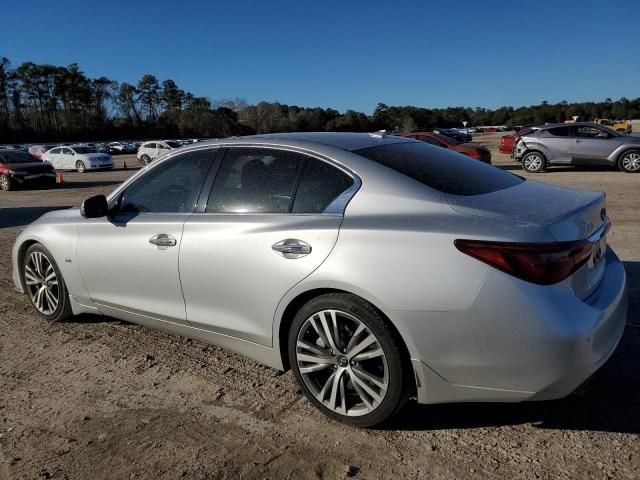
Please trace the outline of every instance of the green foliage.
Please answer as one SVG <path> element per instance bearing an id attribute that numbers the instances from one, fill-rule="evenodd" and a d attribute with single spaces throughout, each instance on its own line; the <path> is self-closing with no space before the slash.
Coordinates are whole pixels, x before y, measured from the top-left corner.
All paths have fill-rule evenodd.
<path id="1" fill-rule="evenodd" d="M 348 109 L 343 115 L 334 109 L 309 108 L 266 102 L 251 105 L 239 98 L 212 101 L 183 90 L 170 78 L 160 82 L 153 74 L 146 74 L 135 85 L 125 82 L 119 83 L 104 76 L 94 79 L 87 77 L 75 63 L 64 67 L 26 62 L 13 69 L 8 58 L 0 57 L 0 143 L 9 143 L 66 140 L 89 140 L 163 137 L 214 137 L 287 131 L 401 131 L 439 127 L 461 127 L 464 120 L 471 126 L 484 125 L 516 125 L 551 122 L 562 122 L 576 116 L 581 120 L 592 120 L 596 118 L 627 119 L 640 118 L 640 98 L 613 100 L 607 97 L 604 102 L 561 103 L 551 104 L 544 99 L 539 105 L 515 108 L 506 106 L 495 109 L 455 107 L 430 109 L 411 106 L 390 106 L 379 102 L 371 116 Z"/>

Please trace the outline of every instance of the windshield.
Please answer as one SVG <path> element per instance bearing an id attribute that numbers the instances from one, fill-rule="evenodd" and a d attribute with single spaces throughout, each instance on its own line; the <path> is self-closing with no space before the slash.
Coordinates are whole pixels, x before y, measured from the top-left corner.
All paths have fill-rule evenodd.
<path id="1" fill-rule="evenodd" d="M 93 149 L 95 148 L 87 147 L 73 147 L 76 153 L 81 154 L 97 153 L 97 150 Z"/>
<path id="2" fill-rule="evenodd" d="M 182 146 L 177 142 L 173 141 L 166 141 L 165 143 L 172 148 L 178 148 Z"/>
<path id="3" fill-rule="evenodd" d="M 475 195 L 488 193 L 512 187 L 523 182 L 522 178 L 464 155 L 424 143 L 416 142 L 405 142 L 378 146 L 357 150 L 353 152 L 396 171 L 425 185 L 447 194 L 462 195 Z"/>
<path id="4" fill-rule="evenodd" d="M 20 164 L 33 163 L 38 161 L 29 154 L 25 152 L 16 150 L 14 151 L 9 150 L 5 150 L 0 153 L 0 161 L 5 162 L 3 163 Z"/>

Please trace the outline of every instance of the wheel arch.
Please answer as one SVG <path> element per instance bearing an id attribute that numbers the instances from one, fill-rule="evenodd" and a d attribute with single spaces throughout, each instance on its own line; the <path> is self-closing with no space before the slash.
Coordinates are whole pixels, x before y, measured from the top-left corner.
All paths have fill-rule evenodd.
<path id="1" fill-rule="evenodd" d="M 370 299 L 356 293 L 344 289 L 323 287 L 310 289 L 300 292 L 288 302 L 281 315 L 277 327 L 277 334 L 275 347 L 277 348 L 284 371 L 290 370 L 290 366 L 288 356 L 288 336 L 290 327 L 297 312 L 309 301 L 321 295 L 332 293 L 341 293 L 353 295 L 369 303 L 382 317 L 397 336 L 400 341 L 401 348 L 403 349 L 403 361 L 407 361 L 407 365 L 411 365 L 411 357 L 410 348 L 406 340 L 406 336 L 402 334 L 400 330 L 397 326 L 381 308 L 375 302 Z"/>
<path id="2" fill-rule="evenodd" d="M 27 251 L 32 245 L 37 244 L 43 244 L 37 240 L 33 238 L 28 238 L 21 243 L 17 250 L 16 264 L 17 263 L 20 285 L 23 290 L 25 289 L 24 276 L 23 268 L 25 257 Z"/>

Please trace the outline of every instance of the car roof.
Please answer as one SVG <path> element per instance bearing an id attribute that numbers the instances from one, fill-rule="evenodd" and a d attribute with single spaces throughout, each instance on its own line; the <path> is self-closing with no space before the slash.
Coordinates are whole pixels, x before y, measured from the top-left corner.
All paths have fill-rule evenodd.
<path id="1" fill-rule="evenodd" d="M 194 145 L 213 144 L 246 143 L 262 142 L 267 143 L 270 141 L 277 143 L 306 144 L 314 144 L 328 146 L 348 151 L 353 151 L 376 146 L 411 141 L 413 140 L 397 136 L 388 135 L 384 132 L 366 133 L 332 132 L 292 132 L 288 133 L 277 133 L 256 135 L 239 137 L 232 137 L 221 140 L 213 140 L 199 143 Z"/>

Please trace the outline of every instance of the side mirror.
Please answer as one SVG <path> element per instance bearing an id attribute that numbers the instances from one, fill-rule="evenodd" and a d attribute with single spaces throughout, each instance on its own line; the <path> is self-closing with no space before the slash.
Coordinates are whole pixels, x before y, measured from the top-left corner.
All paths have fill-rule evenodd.
<path id="1" fill-rule="evenodd" d="M 605 132 L 601 132 L 597 134 L 596 138 L 605 139 L 609 138 L 609 135 Z"/>
<path id="2" fill-rule="evenodd" d="M 106 216 L 108 213 L 108 206 L 106 198 L 104 195 L 97 195 L 87 199 L 82 203 L 81 210 L 81 215 L 86 218 L 97 218 Z"/>

